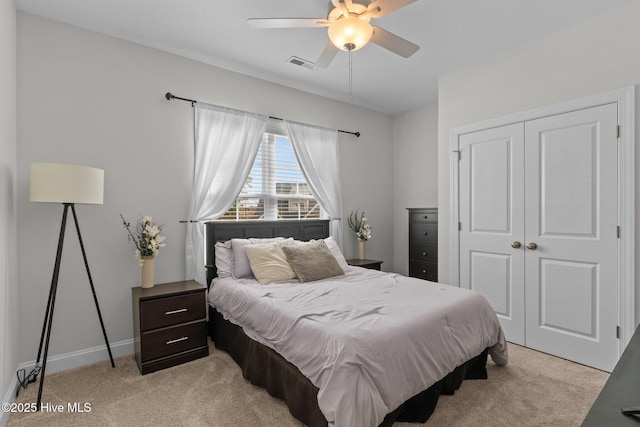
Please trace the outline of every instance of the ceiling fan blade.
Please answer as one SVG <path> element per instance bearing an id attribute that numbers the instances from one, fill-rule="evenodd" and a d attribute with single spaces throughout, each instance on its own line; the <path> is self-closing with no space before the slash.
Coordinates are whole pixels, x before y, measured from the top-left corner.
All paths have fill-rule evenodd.
<path id="1" fill-rule="evenodd" d="M 373 35 L 370 41 L 401 56 L 407 58 L 414 54 L 419 48 L 419 46 L 394 34 L 373 25 Z"/>
<path id="2" fill-rule="evenodd" d="M 247 21 L 250 27 L 256 29 L 266 29 L 291 28 L 325 27 L 331 24 L 328 20 L 320 18 L 316 19 L 312 18 L 249 18 Z"/>
<path id="3" fill-rule="evenodd" d="M 328 67 L 335 57 L 339 50 L 332 42 L 329 42 L 317 60 L 315 64 L 315 69 L 324 69 Z"/>
<path id="4" fill-rule="evenodd" d="M 416 1 L 417 0 L 376 0 L 370 4 L 367 8 L 367 14 L 373 18 L 379 18 Z"/>

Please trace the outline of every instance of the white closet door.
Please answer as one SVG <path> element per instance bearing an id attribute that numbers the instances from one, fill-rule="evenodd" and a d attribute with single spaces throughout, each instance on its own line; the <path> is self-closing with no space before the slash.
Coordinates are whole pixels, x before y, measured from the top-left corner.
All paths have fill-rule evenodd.
<path id="1" fill-rule="evenodd" d="M 618 358 L 618 348 L 616 335 L 617 315 L 617 215 L 617 104 L 601 106 L 525 122 L 525 171 L 526 217 L 525 238 L 528 247 L 525 251 L 526 279 L 526 346 L 611 372 Z"/>
<path id="2" fill-rule="evenodd" d="M 459 237 L 460 253 L 460 286 L 477 291 L 485 296 L 496 311 L 507 339 L 511 342 L 523 345 L 525 340 L 524 279 L 524 249 L 515 247 L 524 239 L 523 148 L 524 136 L 524 125 L 520 123 L 461 136 L 459 149 L 461 153 L 459 173 L 459 207 L 461 226 Z"/>

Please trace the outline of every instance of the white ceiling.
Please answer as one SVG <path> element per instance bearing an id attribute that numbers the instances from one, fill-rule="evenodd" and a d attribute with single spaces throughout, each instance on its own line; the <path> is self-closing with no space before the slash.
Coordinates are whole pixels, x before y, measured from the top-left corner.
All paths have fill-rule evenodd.
<path id="1" fill-rule="evenodd" d="M 293 55 L 315 62 L 328 41 L 325 28 L 255 30 L 248 27 L 245 19 L 266 17 L 325 18 L 331 2 L 324 0 L 15 0 L 17 9 L 180 55 L 214 65 L 348 103 L 348 53 L 341 51 L 326 70 L 311 70 L 290 64 L 286 60 Z M 569 27 L 638 0 L 419 0 L 372 23 L 420 45 L 420 50 L 407 60 L 372 43 L 353 53 L 353 104 L 389 114 L 399 114 L 437 101 L 437 81 L 439 76 Z M 198 94 L 175 94 L 179 96 L 198 98 Z"/>

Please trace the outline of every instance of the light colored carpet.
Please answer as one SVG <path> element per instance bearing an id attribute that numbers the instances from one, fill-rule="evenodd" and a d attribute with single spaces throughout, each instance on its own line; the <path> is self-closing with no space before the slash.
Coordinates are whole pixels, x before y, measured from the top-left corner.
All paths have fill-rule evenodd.
<path id="1" fill-rule="evenodd" d="M 133 356 L 118 358 L 115 370 L 106 362 L 46 376 L 42 401 L 64 405 L 63 413 L 11 413 L 7 427 L 54 426 L 239 426 L 246 427 L 283 426 L 302 426 L 289 413 L 283 402 L 268 395 L 265 390 L 251 385 L 242 376 L 239 368 L 228 355 L 210 345 L 211 353 L 208 357 L 144 376 L 140 375 Z M 608 377 L 607 373 L 511 344 L 509 365 L 501 368 L 488 361 L 489 380 L 466 380 L 454 396 L 442 396 L 432 417 L 424 424 L 396 423 L 398 427 L 425 426 L 429 427 L 506 426 L 579 426 Z M 34 383 L 21 392 L 17 402 L 35 402 L 39 384 Z M 92 411 L 83 413 L 69 413 L 66 406 L 70 402 L 89 403 Z"/>

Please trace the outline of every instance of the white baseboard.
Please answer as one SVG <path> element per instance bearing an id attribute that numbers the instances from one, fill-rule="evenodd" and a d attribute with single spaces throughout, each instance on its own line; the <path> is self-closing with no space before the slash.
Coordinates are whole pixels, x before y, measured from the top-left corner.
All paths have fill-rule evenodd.
<path id="1" fill-rule="evenodd" d="M 47 361 L 46 374 L 51 374 L 62 371 L 101 362 L 110 359 L 105 345 L 99 346 L 59 355 L 49 357 Z M 113 357 L 115 358 L 128 355 L 134 353 L 133 343 L 133 339 L 130 339 L 110 344 Z M 22 369 L 31 370 L 35 365 L 35 360 L 19 364 L 18 369 Z"/>
<path id="2" fill-rule="evenodd" d="M 106 346 L 104 345 L 59 355 L 48 358 L 45 374 L 51 374 L 104 361 L 109 360 L 109 356 Z M 130 355 L 134 352 L 133 339 L 129 339 L 110 344 L 111 351 L 114 358 Z M 15 399 L 15 394 L 18 384 L 17 378 L 15 374 L 3 398 L 2 403 L 13 403 Z M 35 360 L 20 363 L 16 370 L 25 369 L 28 373 L 35 365 Z M 8 421 L 9 413 L 0 411 L 0 427 L 4 427 Z"/>

